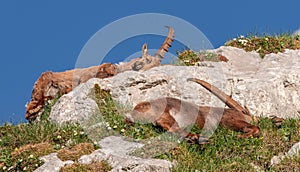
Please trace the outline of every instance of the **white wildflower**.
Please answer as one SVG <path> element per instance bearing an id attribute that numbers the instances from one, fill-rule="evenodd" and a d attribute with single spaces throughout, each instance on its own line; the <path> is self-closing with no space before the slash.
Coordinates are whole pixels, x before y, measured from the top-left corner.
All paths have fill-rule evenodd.
<path id="1" fill-rule="evenodd" d="M 239 42 L 243 45 L 245 46 L 248 42 L 248 40 L 244 39 L 239 39 L 238 42 Z"/>
<path id="2" fill-rule="evenodd" d="M 72 131 L 74 132 L 74 136 L 76 136 L 78 134 L 76 130 Z"/>

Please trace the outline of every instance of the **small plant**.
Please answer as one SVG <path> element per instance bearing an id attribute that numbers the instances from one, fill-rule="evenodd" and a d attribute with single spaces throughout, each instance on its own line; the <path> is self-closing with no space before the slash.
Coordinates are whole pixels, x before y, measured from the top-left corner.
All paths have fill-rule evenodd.
<path id="1" fill-rule="evenodd" d="M 201 62 L 206 61 L 218 62 L 223 61 L 228 61 L 228 59 L 222 55 L 207 51 L 201 51 L 198 53 L 188 49 L 185 50 L 180 52 L 177 52 L 178 58 L 178 62 L 175 63 L 178 63 L 180 65 L 193 66 L 197 66 L 201 65 Z"/>
<path id="2" fill-rule="evenodd" d="M 244 49 L 246 51 L 255 51 L 259 53 L 262 58 L 267 54 L 274 53 L 282 52 L 286 49 L 300 49 L 300 42 L 299 35 L 297 36 L 293 36 L 289 34 L 283 34 L 279 35 L 275 35 L 271 36 L 272 35 L 256 36 L 250 36 L 248 37 L 240 36 L 231 40 L 224 44 L 227 46 L 231 46 Z"/>
<path id="3" fill-rule="evenodd" d="M 95 149 L 94 144 L 90 143 L 82 143 L 75 145 L 69 148 L 66 147 L 62 149 L 57 152 L 58 154 L 57 153 L 58 159 L 59 157 L 62 161 L 73 160 L 71 161 L 76 161 L 83 155 L 87 155 L 92 153 Z"/>

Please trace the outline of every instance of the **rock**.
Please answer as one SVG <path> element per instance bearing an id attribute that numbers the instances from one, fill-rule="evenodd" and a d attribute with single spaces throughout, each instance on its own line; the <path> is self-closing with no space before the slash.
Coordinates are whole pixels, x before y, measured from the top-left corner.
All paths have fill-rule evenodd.
<path id="1" fill-rule="evenodd" d="M 130 171 L 148 171 L 167 172 L 172 167 L 172 163 L 168 161 L 164 160 L 154 159 L 144 159 L 128 155 L 132 152 L 138 148 L 143 147 L 143 144 L 125 141 L 123 138 L 115 136 L 109 136 L 98 142 L 101 147 L 101 149 L 95 151 L 91 154 L 82 156 L 78 161 L 79 163 L 86 164 L 91 164 L 89 163 L 105 160 L 110 164 L 113 169 L 110 171 L 115 172 Z"/>
<path id="2" fill-rule="evenodd" d="M 79 122 L 79 123 L 87 119 L 88 119 L 94 114 L 98 113 L 98 107 L 96 103 L 89 95 L 91 89 L 94 85 L 93 80 L 89 80 L 88 84 L 81 84 L 72 91 L 70 93 L 66 94 L 59 99 L 56 104 L 52 107 L 51 112 L 49 119 L 56 122 L 60 124 L 62 124 L 66 122 Z"/>
<path id="3" fill-rule="evenodd" d="M 110 78 L 100 79 L 93 78 L 77 87 L 71 92 L 61 97 L 53 107 L 50 115 L 50 119 L 58 123 L 62 123 L 66 121 L 81 122 L 91 116 L 98 111 L 97 104 L 88 96 L 95 83 L 99 84 L 101 88 L 110 90 L 113 98 L 116 102 L 133 107 L 139 102 L 166 96 L 178 98 L 199 105 L 224 107 L 224 103 L 220 101 L 214 96 L 197 84 L 185 80 L 192 76 L 206 81 L 218 87 L 242 105 L 246 105 L 252 114 L 256 116 L 268 117 L 272 115 L 284 118 L 299 118 L 300 104 L 299 98 L 300 94 L 300 50 L 287 50 L 283 53 L 273 54 L 266 55 L 264 59 L 260 58 L 258 53 L 254 52 L 246 52 L 240 49 L 232 47 L 221 47 L 214 51 L 228 58 L 229 62 L 202 62 L 210 64 L 198 67 L 178 66 L 167 65 L 153 68 L 149 70 L 141 72 L 135 71 L 127 71 Z"/>
<path id="4" fill-rule="evenodd" d="M 88 155 L 83 155 L 78 159 L 78 163 L 83 164 L 90 164 L 94 162 L 98 162 L 104 160 L 108 162 L 112 168 L 111 172 L 134 171 L 132 172 L 145 171 L 164 172 L 168 172 L 173 165 L 171 162 L 165 160 L 155 159 L 144 159 L 128 155 L 132 152 L 139 148 L 143 147 L 145 145 L 138 143 L 126 141 L 121 137 L 113 136 L 109 136 L 99 141 L 99 144 L 102 148 L 94 151 L 94 152 Z M 52 154 L 39 158 L 46 162 L 42 166 L 35 170 L 35 172 L 59 172 L 60 168 L 66 165 L 73 164 L 73 161 L 67 161 L 63 162 L 57 157 L 57 153 L 52 153 Z"/>
<path id="5" fill-rule="evenodd" d="M 132 142 L 126 141 L 121 137 L 113 136 L 109 136 L 99 141 L 99 145 L 100 145 L 102 149 L 101 150 L 106 154 L 110 154 L 116 156 L 127 156 L 127 155 L 135 150 L 144 146 L 144 144 Z"/>
<path id="6" fill-rule="evenodd" d="M 46 156 L 41 157 L 40 159 L 44 161 L 44 164 L 33 172 L 59 172 L 61 167 L 62 167 L 66 165 L 72 164 L 75 162 L 71 161 L 66 161 L 64 162 L 57 157 L 57 153 L 52 153 Z"/>
<path id="7" fill-rule="evenodd" d="M 287 153 L 281 154 L 277 156 L 274 156 L 271 160 L 270 165 L 271 167 L 276 165 L 280 163 L 283 159 L 288 158 L 294 157 L 295 156 L 299 156 L 300 152 L 300 142 L 297 143 L 291 147 L 291 148 Z"/>

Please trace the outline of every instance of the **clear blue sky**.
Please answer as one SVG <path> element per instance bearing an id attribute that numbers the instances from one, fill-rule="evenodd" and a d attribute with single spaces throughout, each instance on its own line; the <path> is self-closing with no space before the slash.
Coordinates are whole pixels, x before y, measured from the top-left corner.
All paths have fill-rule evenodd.
<path id="1" fill-rule="evenodd" d="M 218 1 L 214 0 L 204 1 L 155 0 L 149 1 L 133 0 L 129 1 L 119 0 L 100 1 L 93 0 L 87 1 L 65 0 L 54 0 L 50 1 L 32 0 L 21 1 L 11 0 L 2 1 L 0 3 L 0 53 L 1 61 L 0 74 L 1 78 L 0 91 L 0 123 L 7 121 L 19 122 L 20 120 L 24 120 L 25 108 L 26 102 L 30 101 L 31 93 L 34 83 L 43 71 L 61 71 L 74 68 L 78 56 L 82 48 L 89 39 L 100 29 L 106 25 L 118 19 L 131 15 L 142 13 L 161 13 L 175 16 L 183 19 L 194 25 L 203 32 L 215 47 L 221 46 L 228 40 L 239 35 L 245 35 L 250 32 L 260 32 L 279 33 L 288 31 L 292 32 L 296 30 L 300 27 L 300 16 L 299 11 L 300 1 L 295 0 L 273 1 L 254 0 L 245 2 L 240 0 L 224 1 Z M 123 59 L 127 55 L 140 50 L 142 41 L 131 41 L 131 45 L 125 44 L 111 53 Z M 114 58 L 113 62 L 119 61 Z M 176 48 L 170 51 L 176 51 Z"/>

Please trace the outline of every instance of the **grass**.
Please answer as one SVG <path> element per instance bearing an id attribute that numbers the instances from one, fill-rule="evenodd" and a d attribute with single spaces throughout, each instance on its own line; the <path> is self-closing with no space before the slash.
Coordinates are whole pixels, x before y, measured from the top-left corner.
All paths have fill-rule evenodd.
<path id="1" fill-rule="evenodd" d="M 274 125 L 269 119 L 264 118 L 259 121 L 258 125 L 262 130 L 262 136 L 258 138 L 243 139 L 239 139 L 236 137 L 238 133 L 221 128 L 218 129 L 210 139 L 210 144 L 202 146 L 191 145 L 184 143 L 180 145 L 168 154 L 169 159 L 174 159 L 181 163 L 172 170 L 177 171 L 181 171 L 185 169 L 189 169 L 192 171 L 196 170 L 203 171 L 201 170 L 210 171 L 254 171 L 253 164 L 264 170 L 271 171 L 278 171 L 280 166 L 281 169 L 299 170 L 300 166 L 297 162 L 292 159 L 287 162 L 285 166 L 282 162 L 278 167 L 269 168 L 270 159 L 274 156 L 280 153 L 288 151 L 290 147 L 300 139 L 299 132 L 299 120 L 288 120 L 279 128 Z"/>
<path id="2" fill-rule="evenodd" d="M 235 38 L 225 43 L 226 46 L 231 46 L 243 49 L 248 52 L 249 51 L 255 51 L 260 54 L 262 58 L 267 54 L 273 53 L 284 52 L 285 49 L 300 49 L 300 35 L 294 36 L 290 34 L 282 33 L 284 34 L 279 34 L 271 35 L 267 34 L 260 36 L 252 35 L 246 36 L 248 37 L 241 36 L 237 38 Z"/>
<path id="3" fill-rule="evenodd" d="M 79 126 L 75 124 L 67 124 L 63 126 L 59 126 L 55 124 L 48 121 L 41 121 L 30 124 L 26 123 L 15 125 L 7 125 L 0 126 L 0 170 L 7 171 L 32 171 L 37 168 L 43 164 L 43 162 L 39 160 L 39 157 L 58 151 L 64 148 L 70 148 L 81 143 L 93 143 L 84 132 L 84 130 Z"/>
<path id="4" fill-rule="evenodd" d="M 203 61 L 210 61 L 214 62 L 227 61 L 227 60 L 225 57 L 218 54 L 212 52 L 206 51 L 195 52 L 187 48 L 185 50 L 177 52 L 178 58 L 174 63 L 177 65 L 196 66 L 200 66 Z"/>
<path id="5" fill-rule="evenodd" d="M 111 170 L 111 168 L 108 163 L 104 161 L 99 161 L 101 162 L 95 162 L 88 165 L 78 164 L 80 163 L 75 163 L 71 165 L 67 166 L 61 168 L 60 172 L 91 172 L 106 172 Z"/>

